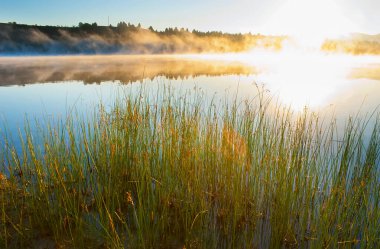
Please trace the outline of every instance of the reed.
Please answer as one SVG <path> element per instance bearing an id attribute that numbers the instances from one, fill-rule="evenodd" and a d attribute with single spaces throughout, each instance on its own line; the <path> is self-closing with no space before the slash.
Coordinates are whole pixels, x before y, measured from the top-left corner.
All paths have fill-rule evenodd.
<path id="1" fill-rule="evenodd" d="M 306 111 L 300 114 L 292 112 L 290 108 L 277 105 L 261 94 L 253 101 L 214 103 L 206 103 L 200 94 L 189 93 L 179 96 L 167 91 L 163 91 L 155 97 L 143 97 L 139 94 L 126 95 L 118 100 L 110 110 L 101 105 L 92 117 L 77 122 L 75 114 L 66 120 L 53 122 L 32 133 L 28 125 L 21 139 L 22 149 L 18 152 L 9 140 L 4 139 L 1 153 L 0 198 L 0 248 L 30 248 L 42 246 L 61 248 L 349 248 L 376 248 L 380 246 L 380 183 L 379 170 L 380 133 L 378 121 L 374 126 L 370 140 L 366 141 L 363 136 L 368 120 L 380 120 L 373 116 L 364 119 L 354 118 L 347 120 L 344 130 L 338 130 L 335 120 L 323 120 L 317 114 Z"/>

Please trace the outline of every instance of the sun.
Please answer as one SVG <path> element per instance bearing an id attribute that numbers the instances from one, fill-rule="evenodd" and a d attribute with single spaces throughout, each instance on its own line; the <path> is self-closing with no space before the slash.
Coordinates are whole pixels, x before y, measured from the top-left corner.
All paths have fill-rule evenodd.
<path id="1" fill-rule="evenodd" d="M 343 12 L 341 7 L 334 2 L 334 0 L 288 0 L 283 3 L 264 24 L 264 28 L 269 32 L 277 34 L 284 34 L 289 35 L 297 39 L 297 41 L 304 45 L 313 46 L 319 45 L 327 38 L 332 38 L 353 32 L 355 30 L 355 26 Z"/>

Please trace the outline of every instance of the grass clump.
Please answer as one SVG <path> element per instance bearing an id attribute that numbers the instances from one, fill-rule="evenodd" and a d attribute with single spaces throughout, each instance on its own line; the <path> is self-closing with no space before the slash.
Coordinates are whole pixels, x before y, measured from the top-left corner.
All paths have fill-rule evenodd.
<path id="1" fill-rule="evenodd" d="M 374 126 L 370 141 L 363 140 L 367 120 L 349 119 L 343 131 L 338 131 L 335 121 L 323 121 L 317 114 L 307 112 L 296 114 L 282 106 L 275 106 L 260 94 L 258 101 L 224 104 L 219 107 L 204 102 L 200 94 L 187 94 L 177 97 L 167 92 L 150 101 L 138 95 L 128 96 L 120 100 L 108 111 L 101 107 L 88 121 L 77 122 L 72 118 L 50 125 L 37 134 L 26 131 L 20 152 L 5 140 L 1 156 L 2 170 L 0 182 L 0 248 L 29 248 L 45 246 L 54 248 L 335 248 L 340 247 L 375 248 L 380 246 L 379 171 L 380 133 L 378 122 Z"/>

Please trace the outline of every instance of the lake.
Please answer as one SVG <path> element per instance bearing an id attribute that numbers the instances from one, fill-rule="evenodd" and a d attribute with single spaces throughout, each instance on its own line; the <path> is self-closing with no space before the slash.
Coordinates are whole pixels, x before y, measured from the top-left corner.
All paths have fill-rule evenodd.
<path id="1" fill-rule="evenodd" d="M 0 57 L 0 154 L 1 162 L 0 189 L 3 201 L 2 210 L 6 215 L 2 233 L 18 243 L 14 227 L 26 234 L 26 244 L 41 238 L 53 241 L 62 239 L 76 246 L 76 239 L 89 245 L 129 247 L 146 244 L 166 248 L 182 248 L 185 242 L 195 247 L 220 248 L 322 247 L 326 245 L 376 248 L 379 236 L 379 134 L 369 139 L 379 113 L 380 95 L 380 58 L 286 51 L 282 53 L 258 52 L 245 54 L 150 56 Z M 132 95 L 121 108 L 113 108 L 124 95 Z M 368 122 L 366 127 L 350 123 L 350 117 Z M 49 123 L 59 126 L 46 130 Z M 86 118 L 94 123 L 82 125 Z M 26 125 L 30 134 L 22 132 Z M 19 134 L 25 141 L 20 143 Z"/>
<path id="2" fill-rule="evenodd" d="M 30 120 L 42 120 L 50 117 L 63 118 L 74 111 L 78 113 L 86 113 L 93 110 L 101 102 L 109 107 L 120 92 L 136 92 L 142 88 L 154 91 L 163 86 L 170 86 L 179 91 L 186 92 L 196 88 L 202 92 L 205 98 L 212 99 L 235 98 L 237 95 L 239 99 L 253 98 L 258 95 L 258 90 L 263 89 L 274 98 L 274 102 L 291 106 L 295 112 L 303 110 L 306 106 L 313 111 L 332 114 L 343 123 L 349 117 L 357 114 L 364 115 L 372 113 L 380 103 L 380 57 L 365 56 L 332 55 L 297 51 L 278 53 L 258 52 L 243 54 L 204 55 L 167 55 L 143 56 L 131 55 L 44 57 L 0 57 L 0 118 L 2 122 L 1 129 L 4 135 L 5 126 L 9 135 L 15 139 L 18 135 L 18 129 L 24 127 L 26 117 Z"/>

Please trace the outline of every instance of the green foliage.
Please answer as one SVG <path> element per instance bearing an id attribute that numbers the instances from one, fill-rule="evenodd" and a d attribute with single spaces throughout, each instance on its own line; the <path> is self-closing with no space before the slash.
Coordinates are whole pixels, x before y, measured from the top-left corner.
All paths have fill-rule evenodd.
<path id="1" fill-rule="evenodd" d="M 366 145 L 363 140 L 364 121 L 350 119 L 343 132 L 344 136 L 338 141 L 336 122 L 324 123 L 316 114 L 306 112 L 298 116 L 286 108 L 273 105 L 261 95 L 258 102 L 227 103 L 221 107 L 203 102 L 202 95 L 196 93 L 175 97 L 169 91 L 157 96 L 128 96 L 118 101 L 110 112 L 101 107 L 90 121 L 76 123 L 73 116 L 66 121 L 53 124 L 39 134 L 43 144 L 38 142 L 38 136 L 26 129 L 27 135 L 20 154 L 9 143 L 0 155 L 3 166 L 0 193 L 0 244 L 2 248 L 21 248 L 47 240 L 60 248 L 334 248 L 340 247 L 377 248 L 380 242 L 379 158 L 380 146 L 379 124 L 375 125 L 370 142 Z"/>

